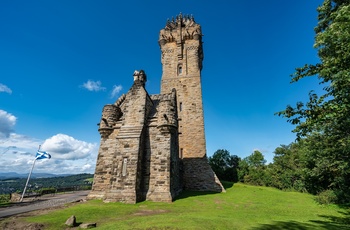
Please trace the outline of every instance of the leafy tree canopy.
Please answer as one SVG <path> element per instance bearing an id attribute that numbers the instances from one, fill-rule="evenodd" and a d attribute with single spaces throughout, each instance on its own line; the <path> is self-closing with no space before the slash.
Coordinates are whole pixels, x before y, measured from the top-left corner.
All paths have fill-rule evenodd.
<path id="1" fill-rule="evenodd" d="M 316 33 L 314 47 L 317 49 L 320 62 L 316 64 L 307 64 L 301 68 L 297 68 L 295 73 L 292 76 L 292 83 L 304 78 L 314 76 L 318 77 L 320 84 L 324 86 L 324 92 L 318 95 L 312 91 L 309 94 L 309 100 L 305 103 L 301 102 L 297 102 L 295 107 L 288 105 L 285 110 L 277 113 L 279 115 L 288 118 L 288 122 L 297 126 L 294 130 L 297 135 L 297 140 L 304 138 L 303 143 L 306 162 L 305 180 L 308 185 L 318 185 L 311 190 L 318 191 L 329 189 L 335 191 L 339 198 L 346 202 L 350 200 L 349 194 L 350 190 L 350 79 L 350 0 L 325 0 L 322 5 L 318 7 L 318 23 L 315 29 Z"/>
<path id="2" fill-rule="evenodd" d="M 238 178 L 237 177 L 237 169 L 239 158 L 238 156 L 234 155 L 230 155 L 230 151 L 223 149 L 219 149 L 212 155 L 214 156 L 209 157 L 209 163 L 213 170 L 216 174 L 220 180 L 230 181 L 237 182 Z"/>
<path id="3" fill-rule="evenodd" d="M 251 154 L 251 155 L 246 158 L 245 159 L 248 165 L 248 166 L 257 168 L 258 167 L 264 166 L 266 162 L 263 155 L 260 151 L 256 150 Z"/>
<path id="4" fill-rule="evenodd" d="M 298 102 L 295 107 L 288 105 L 286 109 L 276 114 L 288 118 L 289 122 L 296 125 L 295 131 L 297 134 L 298 138 L 309 135 L 314 132 L 321 132 L 326 135 L 336 137 L 339 143 L 345 142 L 349 142 L 348 138 L 350 132 L 348 128 L 350 124 L 350 27 L 350 0 L 325 0 L 323 4 L 318 9 L 318 24 L 315 29 L 316 34 L 314 47 L 318 50 L 318 55 L 320 59 L 320 63 L 314 65 L 308 64 L 300 68 L 297 68 L 295 73 L 292 76 L 292 82 L 296 82 L 303 78 L 311 76 L 317 76 L 320 81 L 320 84 L 324 85 L 324 94 L 318 95 L 312 91 L 309 94 L 309 101 L 306 103 Z"/>

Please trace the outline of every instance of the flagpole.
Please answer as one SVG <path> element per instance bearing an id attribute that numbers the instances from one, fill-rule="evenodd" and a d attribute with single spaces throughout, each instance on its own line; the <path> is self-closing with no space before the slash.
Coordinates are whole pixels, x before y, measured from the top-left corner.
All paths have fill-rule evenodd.
<path id="1" fill-rule="evenodd" d="M 24 196 L 28 183 L 30 179 L 30 177 L 32 173 L 35 163 L 37 159 L 37 156 L 34 161 L 31 169 L 27 179 L 26 184 L 23 191 L 20 201 L 21 203 L 22 201 Z M 39 145 L 38 152 L 40 149 L 41 145 Z"/>
<path id="2" fill-rule="evenodd" d="M 30 177 L 32 173 L 35 163 L 37 159 L 35 158 L 34 162 L 33 163 L 32 167 L 27 179 L 26 184 L 23 191 L 20 201 L 21 202 L 22 202 L 24 195 L 26 191 L 27 186 L 30 179 Z"/>

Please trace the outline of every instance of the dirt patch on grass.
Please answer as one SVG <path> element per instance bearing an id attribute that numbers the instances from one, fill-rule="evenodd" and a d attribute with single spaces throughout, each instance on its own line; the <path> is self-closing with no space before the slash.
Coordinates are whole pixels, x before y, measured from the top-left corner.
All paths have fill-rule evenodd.
<path id="1" fill-rule="evenodd" d="M 43 230 L 45 226 L 43 224 L 37 223 L 30 223 L 18 221 L 13 220 L 11 221 L 5 222 L 5 223 L 1 225 L 1 229 L 6 230 L 17 230 L 21 229 L 26 230 Z"/>
<path id="2" fill-rule="evenodd" d="M 0 218 L 0 229 L 3 230 L 41 230 L 45 229 L 45 225 L 40 223 L 30 223 L 24 220 L 27 217 L 42 215 L 47 214 L 55 210 L 63 209 L 75 204 L 76 203 L 72 203 L 72 204 L 47 208 L 19 214 L 4 218 Z"/>
<path id="3" fill-rule="evenodd" d="M 17 215 L 0 221 L 0 229 L 5 230 L 43 230 L 45 226 L 44 224 L 38 223 L 29 223 L 24 220 L 21 215 Z"/>

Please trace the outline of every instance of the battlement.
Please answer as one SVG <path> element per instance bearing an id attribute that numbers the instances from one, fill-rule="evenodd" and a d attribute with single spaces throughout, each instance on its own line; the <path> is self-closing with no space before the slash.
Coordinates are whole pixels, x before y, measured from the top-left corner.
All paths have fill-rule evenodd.
<path id="1" fill-rule="evenodd" d="M 180 43 L 185 40 L 201 40 L 202 34 L 200 25 L 196 23 L 193 16 L 185 15 L 184 17 L 181 13 L 177 16 L 172 18 L 172 20 L 167 20 L 165 28 L 160 31 L 159 42 L 161 46 L 169 42 L 175 42 Z"/>
<path id="2" fill-rule="evenodd" d="M 185 15 L 183 16 L 181 12 L 180 14 L 175 17 L 175 19 L 173 16 L 171 21 L 168 19 L 166 23 L 165 29 L 167 30 L 171 30 L 176 28 L 180 25 L 182 27 L 191 26 L 195 24 L 196 24 L 194 19 L 193 15 Z"/>

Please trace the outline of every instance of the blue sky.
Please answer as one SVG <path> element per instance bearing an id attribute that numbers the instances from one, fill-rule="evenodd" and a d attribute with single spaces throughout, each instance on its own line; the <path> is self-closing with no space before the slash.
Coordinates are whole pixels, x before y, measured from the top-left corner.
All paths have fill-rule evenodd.
<path id="1" fill-rule="evenodd" d="M 144 69 L 148 79 L 146 88 L 150 94 L 158 94 L 160 90 L 161 71 L 160 50 L 157 42 L 159 31 L 165 26 L 166 20 L 181 13 L 194 15 L 196 22 L 202 25 L 204 54 L 202 83 L 207 151 L 209 157 L 218 149 L 226 149 L 242 158 L 257 150 L 263 153 L 268 162 L 272 161 L 274 149 L 281 144 L 288 144 L 294 141 L 293 126 L 274 114 L 290 104 L 294 105 L 298 101 L 305 101 L 310 90 L 321 90 L 316 78 L 304 79 L 296 84 L 290 84 L 290 76 L 296 67 L 318 62 L 317 53 L 313 48 L 314 36 L 313 28 L 317 25 L 317 7 L 323 2 L 319 0 L 306 1 L 302 0 L 257 0 L 247 1 L 225 0 L 211 1 L 207 0 L 149 1 L 134 0 L 124 1 L 20 1 L 2 0 L 0 4 L 0 129 L 0 172 L 28 173 L 38 146 L 51 153 L 52 159 L 38 162 L 34 172 L 70 173 L 94 172 L 100 136 L 97 130 L 103 105 L 115 102 L 121 94 L 126 93 L 132 85 L 134 70 Z"/>

